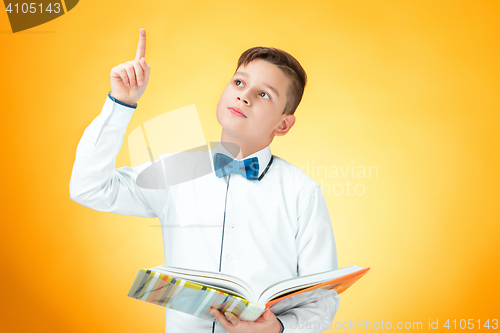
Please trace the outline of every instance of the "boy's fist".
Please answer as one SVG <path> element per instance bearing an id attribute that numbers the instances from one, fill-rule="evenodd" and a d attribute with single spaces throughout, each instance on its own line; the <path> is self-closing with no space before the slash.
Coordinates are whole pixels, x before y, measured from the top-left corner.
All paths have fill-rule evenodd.
<path id="1" fill-rule="evenodd" d="M 110 75 L 111 85 L 111 96 L 127 104 L 135 105 L 144 92 L 149 80 L 150 70 L 150 65 L 146 63 L 145 59 L 146 39 L 146 34 L 144 29 L 139 29 L 139 41 L 135 59 L 112 68 Z"/>

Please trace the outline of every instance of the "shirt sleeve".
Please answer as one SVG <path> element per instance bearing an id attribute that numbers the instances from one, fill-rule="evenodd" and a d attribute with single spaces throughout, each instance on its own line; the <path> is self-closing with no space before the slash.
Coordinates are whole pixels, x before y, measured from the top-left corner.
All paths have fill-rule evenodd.
<path id="1" fill-rule="evenodd" d="M 123 102 L 117 99 L 112 96 L 111 95 L 111 90 L 108 94 L 108 97 L 114 102 L 127 107 L 131 108 L 136 109 L 138 105 L 137 106 L 137 102 L 135 105 L 131 105 Z"/>
<path id="2" fill-rule="evenodd" d="M 296 236 L 297 254 L 298 252 L 297 264 L 298 276 L 338 269 L 336 248 L 332 226 L 325 199 L 320 186 L 316 183 L 311 193 L 308 197 L 308 202 L 298 218 L 299 224 L 299 229 Z M 312 333 L 322 332 L 331 328 L 332 322 L 340 304 L 340 300 L 336 291 L 332 290 L 325 294 L 325 296 L 315 302 L 291 309 L 280 314 L 277 317 L 284 328 L 283 332 L 293 332 L 297 333 L 304 332 Z"/>
<path id="3" fill-rule="evenodd" d="M 136 167 L 127 166 L 115 169 L 116 158 L 121 148 L 126 130 L 135 110 L 133 107 L 123 105 L 112 100 L 109 93 L 101 112 L 85 130 L 76 150 L 76 156 L 71 176 L 69 188 L 70 192 L 70 198 L 74 201 L 89 208 L 100 211 L 126 215 L 149 217 L 157 217 L 159 211 L 164 204 L 164 195 L 158 195 L 160 190 L 154 190 L 156 193 L 148 193 L 152 191 L 139 187 L 136 181 L 139 174 L 154 162 L 148 162 Z"/>

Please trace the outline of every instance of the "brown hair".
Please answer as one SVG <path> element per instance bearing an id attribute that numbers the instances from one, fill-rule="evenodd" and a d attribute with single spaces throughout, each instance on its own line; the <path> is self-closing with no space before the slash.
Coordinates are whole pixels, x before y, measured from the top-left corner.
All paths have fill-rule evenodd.
<path id="1" fill-rule="evenodd" d="M 291 114 L 293 115 L 302 98 L 307 79 L 305 71 L 297 60 L 290 54 L 280 49 L 269 47 L 253 47 L 241 53 L 235 73 L 241 65 L 245 66 L 250 62 L 258 58 L 266 61 L 275 65 L 282 70 L 285 75 L 290 78 L 290 84 L 287 93 L 287 102 L 283 114 Z"/>

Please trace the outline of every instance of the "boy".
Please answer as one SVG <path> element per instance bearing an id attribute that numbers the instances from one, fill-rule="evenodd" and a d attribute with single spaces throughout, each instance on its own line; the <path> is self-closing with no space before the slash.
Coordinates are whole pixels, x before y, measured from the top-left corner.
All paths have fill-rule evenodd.
<path id="1" fill-rule="evenodd" d="M 236 72 L 224 90 L 217 105 L 217 118 L 222 127 L 221 139 L 217 148 L 209 152 L 211 172 L 177 184 L 165 179 L 166 186 L 155 189 L 147 189 L 138 185 L 137 177 L 151 162 L 135 167 L 115 168 L 115 159 L 120 149 L 127 126 L 148 83 L 151 68 L 145 61 L 146 32 L 142 28 L 135 60 L 114 67 L 111 72 L 111 90 L 101 113 L 86 130 L 78 146 L 70 184 L 70 198 L 82 205 L 96 210 L 128 215 L 159 218 L 162 225 L 165 265 L 209 271 L 218 271 L 239 277 L 249 283 L 259 293 L 268 286 L 278 281 L 304 275 L 337 269 L 335 242 L 325 200 L 320 187 L 300 169 L 271 154 L 269 146 L 275 136 L 285 135 L 295 123 L 294 112 L 300 102 L 306 82 L 306 74 L 295 58 L 279 49 L 258 47 L 247 50 L 240 57 Z M 334 291 L 322 300 L 289 310 L 277 316 L 268 310 L 255 322 L 242 322 L 229 312 L 223 314 L 214 308 L 214 323 L 166 308 L 166 332 L 257 332 L 268 333 L 291 332 L 320 332 L 329 328 L 339 305 L 338 295 Z M 178 165 L 178 170 L 189 169 L 190 165 Z"/>

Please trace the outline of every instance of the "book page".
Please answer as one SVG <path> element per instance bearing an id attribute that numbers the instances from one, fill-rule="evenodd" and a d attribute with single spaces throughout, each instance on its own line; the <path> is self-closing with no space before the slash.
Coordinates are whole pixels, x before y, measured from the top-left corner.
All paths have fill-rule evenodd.
<path id="1" fill-rule="evenodd" d="M 215 288 L 222 288 L 224 289 L 242 296 L 251 302 L 255 302 L 256 298 L 252 289 L 246 282 L 236 277 L 222 273 L 214 272 L 200 271 L 181 268 L 162 265 L 150 269 L 165 275 L 174 276 L 183 279 L 193 281 L 200 284 L 209 285 Z"/>
<path id="2" fill-rule="evenodd" d="M 320 273 L 297 277 L 275 283 L 264 290 L 259 297 L 257 303 L 262 304 L 266 304 L 270 300 L 292 291 L 298 290 L 309 287 L 313 285 L 332 280 L 364 269 L 355 265 L 350 266 L 331 271 Z"/>

